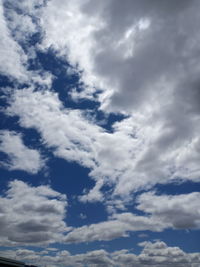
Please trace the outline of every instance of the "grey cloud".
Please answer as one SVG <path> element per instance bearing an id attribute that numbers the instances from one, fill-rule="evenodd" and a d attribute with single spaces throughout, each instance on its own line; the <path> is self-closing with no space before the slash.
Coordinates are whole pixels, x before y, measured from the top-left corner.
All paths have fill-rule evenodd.
<path id="1" fill-rule="evenodd" d="M 139 216 L 126 212 L 117 214 L 113 214 L 111 218 L 107 221 L 76 228 L 69 232 L 63 240 L 67 243 L 74 243 L 87 242 L 116 239 L 116 238 L 128 236 L 128 232 L 134 232 L 146 230 L 157 232 L 167 229 L 200 229 L 200 215 L 198 207 L 200 199 L 200 193 L 194 192 L 189 194 L 175 195 L 157 195 L 152 192 L 144 193 L 137 198 L 137 204 L 136 208 L 144 213 L 144 216 Z"/>
<path id="2" fill-rule="evenodd" d="M 18 231 L 26 233 L 24 232 L 34 232 L 34 234 L 38 232 L 47 231 L 51 230 L 51 226 L 47 224 L 46 224 L 43 222 L 38 222 L 34 220 L 34 217 L 33 219 L 25 222 L 19 223 L 17 226 Z"/>
<path id="3" fill-rule="evenodd" d="M 85 266 L 92 267 L 105 267 L 109 266 L 122 267 L 126 266 L 129 267 L 145 267 L 149 266 L 160 267 L 168 267 L 169 265 L 175 267 L 198 267 L 200 262 L 200 253 L 187 253 L 182 250 L 178 247 L 170 247 L 162 241 L 153 242 L 145 242 L 138 244 L 143 248 L 139 255 L 137 255 L 128 250 L 120 250 L 112 252 L 108 252 L 102 249 L 98 250 L 89 251 L 85 253 L 72 255 L 66 250 L 56 252 L 55 255 L 48 254 L 48 251 L 44 256 L 39 252 L 34 251 L 25 249 L 11 250 L 3 251 L 8 255 L 24 261 L 34 264 L 42 265 L 46 264 L 50 267 L 71 267 L 69 266 L 81 267 Z"/>
<path id="4" fill-rule="evenodd" d="M 150 187 L 158 182 L 168 183 L 169 179 L 190 179 L 198 182 L 200 175 L 197 163 L 199 159 L 198 143 L 194 141 L 198 138 L 200 116 L 198 106 L 199 40 L 199 1 L 150 1 L 145 0 L 139 1 L 102 1 L 94 4 L 94 1 L 78 1 L 74 4 L 63 3 L 59 11 L 60 19 L 57 19 L 57 27 L 52 23 L 55 15 L 55 8 L 60 2 L 55 0 L 48 3 L 46 11 L 43 15 L 42 26 L 46 34 L 42 46 L 45 50 L 52 45 L 64 59 L 66 57 L 72 64 L 77 65 L 83 70 L 83 81 L 91 86 L 85 88 L 85 98 L 93 93 L 93 88 L 101 88 L 104 92 L 99 99 L 102 109 L 107 112 L 112 111 L 120 112 L 125 111 L 130 115 L 129 125 L 132 129 L 132 135 L 137 136 L 137 141 L 143 143 L 143 147 L 132 146 L 133 140 L 129 139 L 130 154 L 121 160 L 128 165 L 116 171 L 108 170 L 104 171 L 107 166 L 98 159 L 99 167 L 92 170 L 91 175 L 109 177 L 112 182 L 119 181 L 114 190 L 116 194 L 126 194 L 132 190 L 144 187 Z M 196 150 L 195 159 L 191 162 L 193 148 Z M 145 116 L 141 121 L 136 122 L 139 116 Z M 108 148 L 112 155 L 116 155 L 114 150 Z M 66 18 L 66 22 L 63 26 L 62 18 Z M 72 20 L 75 13 L 78 20 Z M 74 39 L 78 30 L 80 35 Z M 99 158 L 103 155 L 102 150 L 99 154 Z M 119 139 L 116 144 L 122 144 Z M 140 152 L 134 154 L 135 149 Z M 84 96 L 83 91 L 79 97 Z M 67 36 L 64 40 L 61 36 Z"/>
<path id="5" fill-rule="evenodd" d="M 52 204 L 48 203 L 41 204 L 41 206 L 36 206 L 28 204 L 23 205 L 23 209 L 27 211 L 31 211 L 40 213 L 41 214 L 46 214 L 44 213 L 49 214 L 51 213 L 56 214 L 54 213 L 59 213 L 60 211 L 57 206 L 56 203 L 55 201 L 55 204 L 52 200 Z"/>
<path id="6" fill-rule="evenodd" d="M 150 113 L 141 114 L 137 112 L 134 117 L 130 117 L 113 125 L 113 133 L 106 132 L 103 128 L 88 121 L 87 117 L 80 110 L 65 109 L 58 98 L 57 94 L 46 91 L 43 92 L 39 91 L 35 92 L 30 87 L 29 89 L 17 91 L 13 95 L 10 101 L 10 105 L 5 112 L 11 116 L 18 115 L 20 119 L 19 121 L 22 126 L 27 128 L 34 127 L 40 132 L 45 145 L 53 149 L 54 155 L 65 159 L 69 161 L 75 161 L 82 165 L 91 169 L 90 176 L 95 179 L 96 185 L 87 196 L 82 196 L 81 200 L 92 201 L 103 200 L 104 198 L 100 190 L 104 183 L 108 183 L 114 186 L 113 195 L 117 194 L 122 197 L 129 195 L 131 191 L 136 191 L 142 188 L 149 188 L 153 186 L 157 183 L 168 183 L 174 180 L 179 176 L 183 181 L 187 179 L 197 181 L 199 180 L 198 162 L 199 157 L 197 136 L 199 127 L 196 123 L 194 134 L 191 133 L 191 139 L 186 139 L 189 135 L 188 130 L 183 132 L 179 137 L 177 129 L 174 127 L 175 123 L 160 120 L 160 115 L 155 116 Z M 179 122 L 179 128 L 185 130 L 185 125 L 181 119 L 181 111 L 176 117 Z M 191 155 L 196 159 L 191 161 Z M 173 118 L 172 114 L 167 115 Z M 67 124 L 71 125 L 70 130 Z M 23 106 L 20 104 L 23 100 Z"/>
<path id="7" fill-rule="evenodd" d="M 18 44 L 14 39 L 13 41 L 12 35 L 7 26 L 7 24 L 6 19 L 4 15 L 4 10 L 3 3 L 1 0 L 0 5 L 0 28 L 1 32 L 0 51 L 0 71 L 3 75 L 7 75 L 12 78 L 21 79 L 21 81 L 25 81 L 27 77 L 26 69 L 24 65 L 26 61 L 26 56 L 23 50 Z"/>
<path id="8" fill-rule="evenodd" d="M 141 243 L 141 245 L 145 247 L 139 256 L 139 257 L 141 264 L 147 265 L 163 266 L 167 266 L 170 264 L 176 267 L 176 266 L 180 266 L 184 267 L 184 266 L 188 267 L 193 266 L 193 264 L 190 257 L 179 248 L 177 247 L 169 247 L 163 242 L 158 241 L 154 243 L 148 242 Z"/>
<path id="9" fill-rule="evenodd" d="M 119 1 L 67 1 L 53 0 L 47 2 L 46 6 L 33 12 L 36 17 L 40 14 L 40 25 L 44 34 L 42 42 L 38 49 L 47 49 L 51 47 L 57 51 L 57 55 L 69 61 L 71 65 L 78 66 L 83 72 L 82 80 L 86 86 L 79 96 L 91 98 L 97 88 L 102 88 L 103 92 L 99 98 L 101 109 L 107 112 L 114 111 L 127 113 L 129 117 L 113 125 L 112 133 L 108 133 L 104 129 L 93 122 L 89 122 L 84 113 L 79 110 L 65 109 L 56 94 L 47 90 L 35 92 L 33 86 L 28 89 L 16 91 L 12 96 L 6 114 L 12 116 L 19 116 L 20 125 L 27 128 L 34 127 L 40 132 L 45 145 L 53 149 L 54 155 L 70 161 L 75 161 L 91 170 L 90 175 L 96 182 L 96 186 L 85 196 L 78 198 L 84 201 L 101 201 L 105 200 L 100 188 L 105 184 L 112 186 L 111 200 L 117 195 L 125 200 L 132 192 L 144 189 L 148 189 L 158 183 L 166 184 L 175 180 L 186 181 L 199 181 L 200 177 L 199 160 L 199 144 L 200 116 L 198 107 L 199 39 L 199 1 L 180 1 L 176 2 L 156 1 L 131 1 L 127 0 L 125 4 Z M 27 9 L 27 14 L 35 9 L 35 2 L 21 2 L 22 10 Z"/>
<path id="10" fill-rule="evenodd" d="M 69 230 L 64 221 L 67 203 L 66 196 L 59 193 L 46 186 L 32 187 L 23 182 L 18 180 L 15 180 L 9 183 L 9 189 L 5 192 L 5 196 L 0 198 L 1 202 L 4 207 L 0 215 L 0 235 L 1 233 L 0 243 L 10 245 L 10 246 L 19 244 L 24 245 L 35 245 L 48 244 L 62 241 L 65 232 Z M 46 212 L 50 209 L 50 213 Z"/>
<path id="11" fill-rule="evenodd" d="M 200 200 L 200 193 L 194 192 L 189 194 L 175 195 L 174 196 L 170 195 L 157 195 L 151 192 L 142 194 L 138 198 L 138 204 L 137 208 L 147 213 L 150 213 L 151 215 L 159 220 L 167 222 L 171 224 L 173 228 L 180 229 L 188 229 L 193 228 L 200 229 L 200 215 L 198 207 L 198 204 Z"/>
<path id="12" fill-rule="evenodd" d="M 8 237 L 9 241 L 14 242 L 14 244 L 16 244 L 20 245 L 20 243 L 23 244 L 28 244 L 32 245 L 37 244 L 48 243 L 52 241 L 52 235 L 44 232 L 39 232 L 39 234 L 35 228 L 35 227 L 31 229 L 31 226 L 30 229 L 31 230 L 35 233 L 27 233 L 26 235 L 26 230 L 21 229 L 19 230 L 23 230 L 19 233 L 12 233 L 12 235 L 8 234 Z M 47 229 L 43 228 L 43 230 L 47 231 Z M 18 229 L 17 227 L 16 231 Z"/>
<path id="13" fill-rule="evenodd" d="M 102 1 L 101 4 L 94 5 L 93 1 L 89 1 L 82 7 L 81 11 L 93 17 L 99 16 L 104 25 L 101 29 L 97 29 L 92 37 L 96 40 L 91 62 L 93 62 L 93 69 L 94 73 L 104 79 L 107 79 L 109 83 L 113 85 L 114 92 L 110 104 L 115 109 L 120 108 L 124 109 L 141 108 L 141 104 L 150 100 L 152 95 L 155 96 L 163 90 L 162 84 L 156 88 L 156 82 L 163 78 L 175 81 L 179 81 L 181 79 L 179 74 L 185 74 L 189 81 L 191 76 L 185 72 L 184 68 L 189 67 L 191 61 L 196 57 L 198 49 L 198 45 L 193 45 L 194 40 L 198 40 L 198 29 L 197 14 L 195 11 L 199 5 L 198 1 L 183 1 L 176 3 L 169 3 L 165 1 L 130 1 L 128 0 L 124 2 L 118 1 Z M 150 27 L 146 31 L 139 30 L 130 38 L 123 41 L 128 42 L 129 47 L 132 46 L 133 55 L 127 58 L 122 57 L 127 51 L 127 46 L 118 46 L 122 49 L 116 49 L 116 44 L 122 40 L 125 33 L 142 19 L 149 19 L 151 23 Z M 195 18 L 192 23 L 193 14 Z"/>
<path id="14" fill-rule="evenodd" d="M 143 172 L 152 177 L 158 177 L 166 179 L 169 166 L 166 165 L 167 154 L 180 151 L 185 146 L 189 145 L 190 141 L 198 138 L 200 113 L 199 112 L 199 80 L 198 76 L 199 70 L 199 31 L 198 27 L 199 23 L 199 17 L 196 11 L 199 5 L 198 1 L 194 1 L 190 2 L 186 1 L 175 3 L 160 1 L 126 1 L 126 4 L 119 1 L 110 1 L 100 15 L 106 26 L 95 33 L 94 38 L 98 41 L 96 46 L 101 50 L 94 55 L 94 71 L 103 78 L 107 79 L 113 90 L 107 108 L 112 110 L 126 110 L 131 113 L 140 112 L 145 114 L 145 108 L 149 106 L 152 113 L 152 123 L 156 125 L 158 121 L 162 125 L 158 137 L 151 141 L 152 144 L 143 156 L 138 162 L 136 169 L 139 172 Z M 126 46 L 121 46 L 119 50 L 115 50 L 115 46 L 126 32 L 140 19 L 149 19 L 150 25 L 146 30 L 137 30 L 133 36 L 127 39 L 128 46 L 131 46 L 132 56 L 124 59 L 121 55 L 127 51 Z M 174 177 L 179 178 L 185 178 L 185 175 L 180 170 L 184 164 L 180 163 L 175 160 L 174 167 L 172 162 L 170 169 L 174 171 Z M 197 152 L 194 159 L 192 153 L 188 153 L 187 158 L 188 162 L 192 158 L 193 162 L 199 160 L 199 153 Z M 194 171 L 190 170 L 191 176 L 199 178 L 198 166 L 194 164 L 196 167 L 196 176 Z M 196 143 L 195 152 L 199 148 Z M 94 10 L 92 15 L 96 16 Z M 156 108 L 158 102 L 160 106 Z"/>
<path id="15" fill-rule="evenodd" d="M 108 253 L 104 250 L 100 250 L 96 251 L 92 251 L 87 253 L 84 258 L 83 262 L 88 265 L 91 266 L 113 266 L 114 262 L 110 258 Z"/>
<path id="16" fill-rule="evenodd" d="M 1 32 L 0 51 L 0 69 L 1 75 L 7 75 L 11 80 L 15 80 L 20 83 L 35 84 L 42 86 L 46 88 L 51 86 L 52 80 L 54 76 L 48 72 L 39 70 L 28 70 L 29 59 L 34 59 L 36 55 L 37 48 L 29 43 L 29 38 L 36 33 L 41 33 L 41 28 L 39 24 L 39 18 L 41 10 L 44 6 L 46 1 L 41 0 L 37 1 L 24 1 L 16 2 L 8 0 L 8 1 L 0 0 L 0 28 Z M 27 45 L 25 50 L 23 45 Z"/>

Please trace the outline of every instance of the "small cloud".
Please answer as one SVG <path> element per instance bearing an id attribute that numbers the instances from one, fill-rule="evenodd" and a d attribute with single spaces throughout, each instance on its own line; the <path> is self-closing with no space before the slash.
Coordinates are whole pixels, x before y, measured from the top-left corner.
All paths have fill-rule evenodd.
<path id="1" fill-rule="evenodd" d="M 38 150 L 29 148 L 25 146 L 22 139 L 22 135 L 16 132 L 12 131 L 5 130 L 1 130 L 0 133 L 0 151 L 6 153 L 8 156 L 9 160 L 7 161 L 2 162 L 2 165 L 10 170 L 23 170 L 33 174 L 37 173 L 40 169 L 44 167 L 44 162 L 45 162 L 40 153 Z"/>
<path id="2" fill-rule="evenodd" d="M 79 217 L 84 220 L 85 219 L 87 218 L 86 214 L 80 213 Z"/>
<path id="3" fill-rule="evenodd" d="M 139 236 L 137 237 L 142 238 L 148 238 L 148 234 L 142 233 L 137 235 Z"/>

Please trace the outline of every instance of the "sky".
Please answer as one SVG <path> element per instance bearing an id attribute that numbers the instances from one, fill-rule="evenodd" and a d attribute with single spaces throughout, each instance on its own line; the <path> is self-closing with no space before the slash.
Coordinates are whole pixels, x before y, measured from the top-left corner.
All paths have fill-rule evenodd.
<path id="1" fill-rule="evenodd" d="M 8 257 L 41 267 L 121 267 L 125 266 L 130 267 L 200 267 L 200 261 L 200 117 L 200 59 L 199 0 L 167 1 L 163 0 L 33 0 L 0 0 L 0 104 L 0 159 L 0 256 Z"/>

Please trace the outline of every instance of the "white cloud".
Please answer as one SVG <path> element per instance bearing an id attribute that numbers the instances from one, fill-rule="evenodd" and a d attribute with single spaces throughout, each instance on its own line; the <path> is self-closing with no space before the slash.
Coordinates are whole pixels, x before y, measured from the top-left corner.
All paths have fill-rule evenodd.
<path id="1" fill-rule="evenodd" d="M 5 3 L 5 5 L 11 8 L 13 8 L 20 13 L 27 15 L 34 16 L 37 10 L 37 9 L 42 8 L 45 4 L 46 0 L 22 0 L 19 2 L 14 2 L 11 0 L 3 0 Z M 23 28 L 23 25 L 22 26 Z"/>
<path id="2" fill-rule="evenodd" d="M 19 42 L 26 42 L 30 36 L 37 32 L 37 26 L 33 21 L 33 19 L 29 15 L 21 13 L 22 14 L 20 14 L 13 9 L 9 8 L 9 10 L 4 9 L 6 13 L 6 20 L 8 27 L 10 30 L 12 34 L 13 39 L 14 39 Z"/>
<path id="3" fill-rule="evenodd" d="M 44 144 L 52 148 L 55 155 L 66 159 L 66 160 L 78 162 L 83 165 L 91 168 L 95 166 L 94 155 L 94 150 L 96 135 L 98 135 L 101 130 L 99 127 L 94 125 L 87 121 L 79 110 L 65 109 L 59 100 L 57 94 L 49 91 L 37 91 L 35 92 L 31 89 L 18 90 L 13 96 L 15 99 L 12 107 L 8 108 L 8 113 L 20 116 L 20 122 L 25 128 L 33 127 L 40 131 L 43 138 Z"/>
<path id="4" fill-rule="evenodd" d="M 198 209 L 200 198 L 200 193 L 194 192 L 189 194 L 175 195 L 156 195 L 151 192 L 144 193 L 137 198 L 137 204 L 136 208 L 145 214 L 141 216 L 126 212 L 112 215 L 108 221 L 98 223 L 73 229 L 65 238 L 65 242 L 69 243 L 90 242 L 96 240 L 100 241 L 103 240 L 111 240 L 116 238 L 128 236 L 128 232 L 132 231 L 133 232 L 147 230 L 155 232 L 162 231 L 169 228 L 174 229 L 200 229 L 200 214 Z"/>
<path id="5" fill-rule="evenodd" d="M 38 65 L 38 70 L 28 70 L 29 64 L 28 60 L 31 59 L 32 61 L 36 57 L 37 45 L 33 45 L 29 42 L 31 37 L 35 34 L 42 35 L 41 28 L 39 22 L 40 13 L 45 4 L 45 1 L 26 1 L 14 2 L 10 0 L 6 1 L 0 0 L 0 23 L 1 36 L 0 45 L 0 73 L 7 76 L 12 79 L 14 78 L 19 83 L 25 83 L 38 86 L 38 85 L 50 88 L 54 77 L 51 73 L 43 70 Z"/>
<path id="6" fill-rule="evenodd" d="M 174 267 L 198 267 L 200 262 L 200 253 L 187 253 L 182 250 L 178 247 L 170 247 L 162 241 L 158 241 L 153 243 L 149 242 L 145 242 L 138 244 L 143 247 L 144 247 L 140 254 L 137 255 L 128 250 L 120 250 L 112 252 L 108 252 L 102 249 L 98 250 L 89 251 L 85 253 L 71 255 L 69 251 L 66 250 L 60 251 L 52 255 L 52 254 L 41 255 L 41 252 L 37 252 L 32 250 L 23 249 L 11 250 L 3 250 L 4 255 L 21 260 L 27 263 L 30 263 L 38 265 L 47 265 L 50 267 L 71 267 L 69 266 L 80 267 L 86 266 L 90 267 L 101 266 L 108 267 L 110 266 L 121 267 L 125 266 L 130 267 L 145 267 L 149 266 L 160 267 L 167 267 L 170 265 Z M 2 255 L 1 251 L 0 255 Z"/>
<path id="7" fill-rule="evenodd" d="M 0 2 L 0 29 L 1 33 L 0 46 L 0 70 L 2 74 L 6 75 L 11 76 L 22 81 L 24 81 L 27 79 L 26 75 L 27 75 L 25 66 L 24 65 L 27 59 L 25 54 L 21 47 L 18 44 L 12 37 L 11 33 L 8 28 L 7 26 L 7 22 L 4 16 L 4 12 L 2 0 Z"/>
<path id="8" fill-rule="evenodd" d="M 186 79 L 190 81 L 191 77 L 190 72 L 197 73 L 198 69 L 198 61 L 197 56 L 198 52 L 199 32 L 198 24 L 199 20 L 198 15 L 199 1 L 181 1 L 181 3 L 160 4 L 157 0 L 149 4 L 146 0 L 138 1 L 125 0 L 125 2 L 117 1 L 97 1 L 83 0 L 69 1 L 53 0 L 48 2 L 47 6 L 44 10 L 41 20 L 41 24 L 45 33 L 45 37 L 42 44 L 43 48 L 53 47 L 61 55 L 66 58 L 74 65 L 78 65 L 79 69 L 83 70 L 83 81 L 91 86 L 85 88 L 85 98 L 94 91 L 93 86 L 104 90 L 104 95 L 101 99 L 102 103 L 102 107 L 108 110 L 128 110 L 132 112 L 132 108 L 141 110 L 143 103 L 147 104 L 155 98 L 160 102 L 162 96 L 165 92 L 166 88 L 163 87 L 163 81 L 170 81 L 170 84 L 176 87 L 180 80 Z"/>
<path id="9" fill-rule="evenodd" d="M 162 266 L 169 266 L 169 264 L 175 266 L 179 266 L 186 267 L 195 266 L 196 262 L 194 260 L 194 264 L 193 266 L 193 259 L 194 254 L 188 254 L 184 252 L 178 247 L 169 247 L 163 242 L 159 241 L 154 243 L 148 242 L 144 242 L 140 243 L 140 245 L 145 247 L 139 256 L 139 260 L 145 267 L 145 265 Z"/>
<path id="10" fill-rule="evenodd" d="M 137 208 L 145 212 L 145 213 L 149 213 L 154 217 L 164 222 L 169 223 L 173 226 L 172 227 L 180 229 L 195 228 L 200 229 L 200 212 L 198 207 L 200 199 L 200 192 L 195 192 L 187 194 L 175 195 L 156 195 L 152 192 L 148 192 L 143 194 L 138 197 L 138 204 Z"/>
<path id="11" fill-rule="evenodd" d="M 94 82 L 96 79 L 92 72 L 90 49 L 93 50 L 93 43 L 90 36 L 97 28 L 101 28 L 101 23 L 96 17 L 84 16 L 84 14 L 80 12 L 80 1 L 76 0 L 72 2 L 63 1 L 57 0 L 59 1 L 51 1 L 47 3 L 47 7 L 43 10 L 41 18 L 41 26 L 44 32 L 44 38 L 41 47 L 43 49 L 54 48 L 61 56 L 68 57 L 69 62 L 74 65 L 78 64 L 82 70 L 84 65 L 85 70 L 89 69 L 90 71 L 84 73 L 84 75 L 87 75 L 87 79 L 90 81 L 90 85 L 87 89 L 88 93 L 87 91 L 83 96 L 87 95 L 90 99 L 92 93 L 95 91 L 92 87 L 96 85 Z M 86 3 L 87 1 L 83 0 L 82 3 Z M 55 43 L 55 37 L 58 40 Z M 65 22 L 63 25 L 63 21 Z M 79 61 L 77 60 L 79 57 Z"/>
<path id="12" fill-rule="evenodd" d="M 197 55 L 199 34 L 198 23 L 198 1 L 194 1 L 160 5 L 156 0 L 150 5 L 144 0 L 139 2 L 126 0 L 126 5 L 119 1 L 110 1 L 92 2 L 88 0 L 82 1 L 71 1 L 51 0 L 45 5 L 44 1 L 23 1 L 13 5 L 22 11 L 25 24 L 24 28 L 19 28 L 15 16 L 8 24 L 13 34 L 21 38 L 22 33 L 30 34 L 42 27 L 43 39 L 40 49 L 52 48 L 76 68 L 83 71 L 82 79 L 85 83 L 84 89 L 80 94 L 85 97 L 90 97 L 100 87 L 103 91 L 99 98 L 102 109 L 107 112 L 114 111 L 122 112 L 126 111 L 129 117 L 112 125 L 112 132 L 108 132 L 87 119 L 83 111 L 64 108 L 57 95 L 49 91 L 35 91 L 31 88 L 14 92 L 7 113 L 11 115 L 19 115 L 22 127 L 35 127 L 42 135 L 44 144 L 53 149 L 54 155 L 70 161 L 75 161 L 91 170 L 90 175 L 96 182 L 96 186 L 86 195 L 79 197 L 83 201 L 102 201 L 106 199 L 100 188 L 105 184 L 111 187 L 110 196 L 111 200 L 117 195 L 126 200 L 131 192 L 150 188 L 158 183 L 166 184 L 177 179 L 181 181 L 189 180 L 198 182 L 200 178 L 199 160 L 200 156 L 198 148 L 199 144 L 200 118 L 198 103 L 199 96 L 198 59 Z M 50 73 L 38 72 L 29 72 L 30 83 L 38 83 L 50 88 L 53 77 Z M 123 205 L 115 205 L 109 198 L 108 202 L 123 209 Z M 33 26 L 33 18 L 37 18 L 37 23 Z"/>
<path id="13" fill-rule="evenodd" d="M 20 134 L 13 131 L 4 130 L 0 130 L 0 151 L 5 153 L 9 156 L 9 161 L 5 161 L 1 163 L 2 165 L 3 166 L 11 170 L 23 170 L 34 174 L 38 172 L 44 165 L 44 161 L 41 156 L 39 152 L 37 150 L 29 148 L 25 146 L 22 140 L 22 136 Z"/>
<path id="14" fill-rule="evenodd" d="M 90 226 L 84 226 L 77 228 L 73 229 L 70 233 L 68 233 L 64 240 L 67 243 L 72 243 L 89 242 L 97 240 L 97 241 L 106 240 L 110 240 L 122 237 L 126 237 L 129 235 L 128 232 L 133 231 L 141 231 L 145 230 L 156 231 L 160 232 L 171 225 L 166 222 L 150 216 L 138 216 L 128 212 L 126 213 L 117 214 L 113 215 L 111 219 L 107 221 L 89 225 Z"/>
<path id="15" fill-rule="evenodd" d="M 162 143 L 168 130 L 164 131 L 164 126 L 157 115 L 158 119 L 155 119 L 150 110 L 144 114 L 137 113 L 133 116 L 116 123 L 113 126 L 113 132 L 110 133 L 101 127 L 92 122 L 88 122 L 87 115 L 83 111 L 64 108 L 56 93 L 48 91 L 34 91 L 32 88 L 20 90 L 14 92 L 10 99 L 10 105 L 5 112 L 11 116 L 15 115 L 19 116 L 21 126 L 28 128 L 34 127 L 41 133 L 44 144 L 53 149 L 54 155 L 65 159 L 69 161 L 75 161 L 82 165 L 91 169 L 90 176 L 96 181 L 96 185 L 88 195 L 80 198 L 83 201 L 90 201 L 105 200 L 100 190 L 103 185 L 107 184 L 113 188 L 113 192 L 110 197 L 118 195 L 125 199 L 131 192 L 149 188 L 153 186 L 157 183 L 161 183 L 165 184 L 177 179 L 184 181 L 186 180 L 199 181 L 198 158 L 199 153 L 197 149 L 198 143 L 197 133 L 198 125 L 196 125 L 196 131 L 194 131 L 194 139 L 185 140 L 181 141 L 181 137 L 172 143 L 171 147 L 164 149 Z M 191 155 L 192 151 L 196 151 L 193 155 L 196 161 L 187 160 Z"/>
<path id="16" fill-rule="evenodd" d="M 116 194 L 124 194 L 139 187 L 144 187 L 149 183 L 167 182 L 171 179 L 190 179 L 194 181 L 199 181 L 200 171 L 198 166 L 199 156 L 198 146 L 199 142 L 199 135 L 200 115 L 198 106 L 199 100 L 199 55 L 198 51 L 199 35 L 199 2 L 195 0 L 161 4 L 157 0 L 150 4 L 147 0 L 137 1 L 105 1 L 97 2 L 87 0 L 83 1 L 64 1 L 54 0 L 49 2 L 44 10 L 41 22 L 45 35 L 42 46 L 46 49 L 52 47 L 72 64 L 77 65 L 83 72 L 82 80 L 90 86 L 85 86 L 85 91 L 80 92 L 80 97 L 89 97 L 97 88 L 101 88 L 104 92 L 99 99 L 101 106 L 106 112 L 113 111 L 125 111 L 131 114 L 131 118 L 121 123 L 121 129 L 125 124 L 129 124 L 133 135 L 137 135 L 137 140 L 127 139 L 122 141 L 121 136 L 115 134 L 111 137 L 113 146 L 112 150 L 106 147 L 109 141 L 109 134 L 102 137 L 105 146 L 99 153 L 100 160 L 99 167 L 92 171 L 92 176 L 109 176 L 112 181 L 118 179 L 119 183 L 115 190 Z M 112 160 L 116 161 L 117 171 L 107 166 L 113 164 Z M 122 153 L 120 148 L 122 143 L 126 146 Z M 78 93 L 73 91 L 72 95 L 78 97 Z M 109 158 L 107 165 L 103 158 Z M 129 145 L 129 153 L 126 152 Z"/>
<path id="17" fill-rule="evenodd" d="M 11 96 L 10 106 L 6 111 L 8 115 L 15 115 L 19 116 L 21 125 L 28 128 L 33 127 L 37 129 L 41 134 L 43 138 L 44 144 L 52 148 L 55 156 L 61 157 L 69 161 L 75 161 L 82 165 L 91 169 L 90 175 L 98 182 L 95 187 L 87 196 L 80 198 L 84 201 L 102 200 L 103 197 L 100 191 L 102 185 L 106 183 L 116 186 L 115 194 L 121 195 L 130 193 L 133 190 L 137 190 L 144 187 L 154 185 L 157 181 L 161 181 L 160 176 L 152 179 L 152 175 L 146 175 L 140 171 L 134 170 L 137 164 L 144 152 L 145 147 L 149 143 L 150 135 L 147 139 L 148 130 L 151 130 L 153 137 L 158 130 L 149 126 L 144 129 L 140 129 L 140 122 L 146 118 L 140 116 L 134 121 L 130 118 L 113 126 L 113 133 L 108 133 L 102 128 L 88 121 L 84 113 L 79 110 L 65 109 L 55 93 L 47 91 L 33 91 L 31 88 L 17 91 Z"/>
<path id="18" fill-rule="evenodd" d="M 34 245 L 39 246 L 62 241 L 63 233 L 69 230 L 64 221 L 67 205 L 66 196 L 53 190 L 48 186 L 43 186 L 33 187 L 19 180 L 14 180 L 9 183 L 9 189 L 5 192 L 5 196 L 0 197 L 0 241 L 1 245 L 5 246 L 28 245 Z"/>
<path id="19" fill-rule="evenodd" d="M 125 3 L 119 0 L 102 1 L 80 0 L 66 1 L 60 0 L 42 1 L 26 1 L 14 2 L 9 0 L 7 4 L 15 8 L 8 15 L 0 2 L 0 18 L 2 37 L 0 43 L 1 73 L 16 78 L 20 82 L 28 81 L 30 88 L 15 90 L 12 94 L 6 113 L 11 116 L 18 116 L 22 127 L 38 129 L 42 137 L 43 144 L 52 149 L 54 155 L 69 161 L 74 161 L 90 169 L 90 176 L 97 182 L 92 190 L 79 198 L 82 202 L 91 201 L 105 201 L 108 209 L 114 215 L 107 221 L 76 228 L 64 236 L 64 232 L 68 230 L 64 221 L 66 202 L 64 196 L 46 187 L 31 187 L 20 181 L 11 182 L 6 196 L 1 198 L 0 215 L 1 243 L 5 245 L 26 244 L 47 244 L 58 241 L 69 243 L 99 240 L 108 240 L 128 235 L 128 231 L 140 231 L 144 230 L 161 231 L 167 228 L 177 229 L 200 228 L 200 215 L 198 211 L 199 193 L 174 196 L 159 196 L 154 193 L 145 193 L 138 197 L 138 209 L 146 213 L 142 216 L 126 213 L 117 214 L 116 210 L 125 210 L 126 202 L 130 201 L 132 192 L 150 188 L 158 183 L 166 184 L 175 180 L 200 182 L 199 151 L 200 112 L 199 107 L 199 4 L 198 0 L 161 3 L 156 0 L 151 2 L 144 0 L 138 1 L 126 0 Z M 32 89 L 38 84 L 47 89 L 51 87 L 53 75 L 42 70 L 26 71 L 28 57 L 34 58 L 36 49 L 47 49 L 52 47 L 60 57 L 65 59 L 76 68 L 83 73 L 81 78 L 85 85 L 80 93 L 74 88 L 71 94 L 72 98 L 93 98 L 93 93 L 99 89 L 103 92 L 97 97 L 101 105 L 100 109 L 108 113 L 114 111 L 128 114 L 127 118 L 113 124 L 110 132 L 90 121 L 86 111 L 65 108 L 57 94 L 47 90 L 41 91 Z M 111 256 L 103 250 L 73 256 L 67 251 L 60 252 L 54 258 L 48 255 L 42 259 L 50 262 L 49 266 L 56 266 L 57 262 L 80 266 L 84 264 L 110 266 L 115 265 L 116 258 L 119 266 L 129 265 L 144 266 L 150 263 L 154 266 L 196 266 L 192 261 L 199 261 L 199 255 L 187 254 L 176 248 L 170 248 L 160 241 L 156 243 L 143 243 L 145 249 L 139 256 L 123 251 L 117 252 Z M 10 155 L 9 169 L 24 169 L 35 174 L 41 167 L 41 158 L 38 151 L 25 147 L 19 134 L 4 131 L 1 135 L 3 151 Z M 26 41 L 35 32 L 43 33 L 42 44 L 30 48 L 26 54 L 19 44 Z M 100 190 L 105 185 L 111 188 L 108 194 L 104 195 Z M 22 251 L 18 253 L 35 257 L 34 252 Z M 34 215 L 34 219 L 30 220 L 30 215 Z"/>

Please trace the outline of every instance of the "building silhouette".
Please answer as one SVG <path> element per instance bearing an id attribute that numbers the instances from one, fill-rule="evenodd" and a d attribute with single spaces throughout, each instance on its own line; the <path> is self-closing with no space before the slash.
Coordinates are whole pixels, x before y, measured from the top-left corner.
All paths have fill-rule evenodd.
<path id="1" fill-rule="evenodd" d="M 0 267 L 36 267 L 38 266 L 30 265 L 26 265 L 25 263 L 11 259 L 6 258 L 2 257 L 0 257 Z"/>

